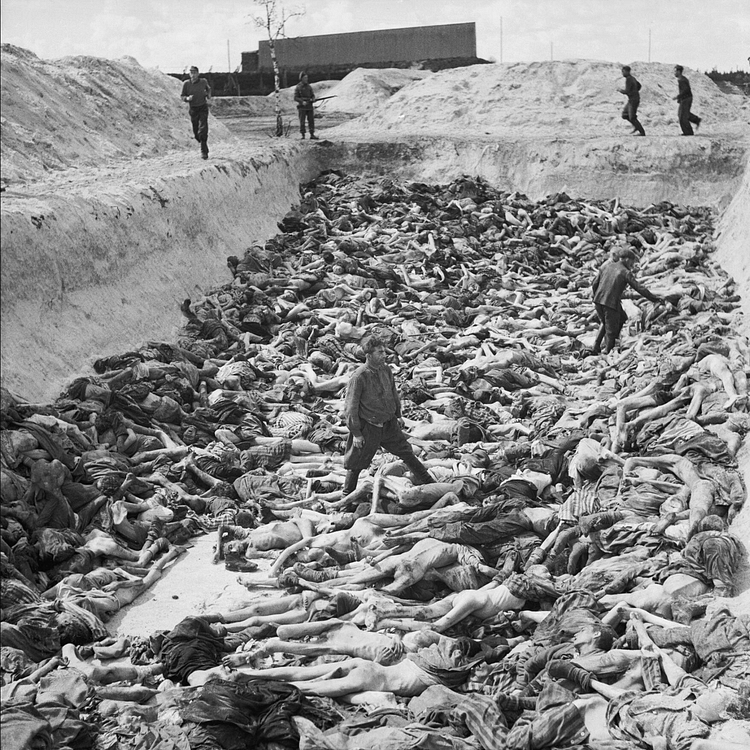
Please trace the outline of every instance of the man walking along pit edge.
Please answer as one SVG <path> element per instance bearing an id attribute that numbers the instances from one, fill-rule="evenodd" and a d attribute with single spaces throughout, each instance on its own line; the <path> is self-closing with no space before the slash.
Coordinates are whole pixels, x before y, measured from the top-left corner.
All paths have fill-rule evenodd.
<path id="1" fill-rule="evenodd" d="M 189 103 L 189 111 L 195 139 L 200 143 L 202 158 L 208 159 L 209 150 L 207 145 L 208 133 L 208 106 L 211 96 L 210 84 L 206 79 L 199 76 L 199 69 L 195 66 L 190 67 L 190 79 L 184 82 L 181 95 L 183 101 Z"/>
<path id="2" fill-rule="evenodd" d="M 640 101 L 640 93 L 641 85 L 631 73 L 631 66 L 623 66 L 621 70 L 622 74 L 625 79 L 625 88 L 617 90 L 622 94 L 627 96 L 627 102 L 624 107 L 622 113 L 622 118 L 630 122 L 633 127 L 632 135 L 637 133 L 640 136 L 645 136 L 645 131 L 637 117 L 637 112 Z"/>
<path id="3" fill-rule="evenodd" d="M 314 91 L 308 81 L 308 74 L 301 72 L 299 78 L 299 82 L 295 88 L 294 95 L 294 100 L 297 104 L 301 136 L 303 140 L 306 134 L 305 123 L 307 122 L 311 140 L 318 140 L 314 133 L 315 129 L 315 117 L 313 103 L 315 99 Z"/>
<path id="4" fill-rule="evenodd" d="M 690 124 L 694 124 L 697 130 L 701 123 L 701 118 L 696 115 L 691 113 L 691 109 L 693 97 L 691 87 L 689 81 L 683 74 L 683 66 L 677 64 L 674 69 L 674 74 L 678 82 L 678 95 L 674 98 L 678 103 L 678 118 L 683 136 L 693 136 L 694 132 Z"/>
<path id="5" fill-rule="evenodd" d="M 349 433 L 343 465 L 347 471 L 343 491 L 345 496 L 355 490 L 360 472 L 369 466 L 379 447 L 382 447 L 402 460 L 414 475 L 417 485 L 435 482 L 426 468 L 416 456 L 401 427 L 401 405 L 393 374 L 386 362 L 386 347 L 379 337 L 372 335 L 363 341 L 362 345 L 367 361 L 354 372 L 347 386 L 344 411 Z"/>

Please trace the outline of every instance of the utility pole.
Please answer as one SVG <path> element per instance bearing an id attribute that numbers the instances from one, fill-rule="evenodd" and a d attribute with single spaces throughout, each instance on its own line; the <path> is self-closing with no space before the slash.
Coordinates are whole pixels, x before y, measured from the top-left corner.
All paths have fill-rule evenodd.
<path id="1" fill-rule="evenodd" d="M 503 19 L 501 15 L 500 20 L 500 63 L 503 63 Z"/>
<path id="2" fill-rule="evenodd" d="M 554 60 L 553 53 L 553 43 L 551 40 L 550 45 L 550 60 L 552 61 Z"/>
<path id="3" fill-rule="evenodd" d="M 227 43 L 227 58 L 228 64 L 227 71 L 231 73 L 230 51 L 230 41 L 228 38 Z"/>
<path id="4" fill-rule="evenodd" d="M 651 30 L 649 27 L 648 38 L 648 61 L 650 64 L 651 60 Z"/>

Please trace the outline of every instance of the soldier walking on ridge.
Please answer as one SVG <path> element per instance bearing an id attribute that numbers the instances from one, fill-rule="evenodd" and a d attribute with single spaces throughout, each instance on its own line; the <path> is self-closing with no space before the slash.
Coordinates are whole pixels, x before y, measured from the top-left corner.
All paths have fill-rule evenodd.
<path id="1" fill-rule="evenodd" d="M 683 74 L 683 66 L 677 64 L 674 69 L 674 74 L 678 82 L 678 95 L 674 98 L 678 103 L 678 117 L 683 136 L 692 136 L 694 133 L 691 123 L 695 125 L 696 131 L 701 123 L 701 118 L 696 115 L 691 113 L 691 109 L 693 97 L 689 81 Z"/>
<path id="2" fill-rule="evenodd" d="M 633 127 L 632 135 L 637 133 L 640 136 L 645 136 L 645 132 L 643 127 L 637 118 L 637 112 L 640 101 L 640 93 L 641 85 L 631 73 L 631 66 L 622 66 L 622 74 L 625 79 L 625 88 L 617 90 L 622 94 L 627 96 L 627 102 L 622 112 L 622 118 L 630 122 Z"/>
<path id="3" fill-rule="evenodd" d="M 297 103 L 301 136 L 303 140 L 306 134 L 305 125 L 306 120 L 310 133 L 310 140 L 318 140 L 314 133 L 315 129 L 313 101 L 315 101 L 315 95 L 308 81 L 308 75 L 303 72 L 300 75 L 300 81 L 295 88 L 294 95 L 294 101 Z"/>
<path id="4" fill-rule="evenodd" d="M 195 139 L 200 143 L 202 158 L 208 159 L 209 150 L 207 145 L 208 131 L 208 103 L 211 97 L 211 90 L 209 82 L 205 78 L 199 77 L 199 69 L 195 66 L 190 67 L 190 79 L 184 82 L 181 96 L 182 100 L 190 104 L 189 111 Z"/>

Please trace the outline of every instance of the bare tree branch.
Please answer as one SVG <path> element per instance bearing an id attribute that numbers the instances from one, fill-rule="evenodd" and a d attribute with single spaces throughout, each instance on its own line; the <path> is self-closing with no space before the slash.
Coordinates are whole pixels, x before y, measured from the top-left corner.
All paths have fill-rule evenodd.
<path id="1" fill-rule="evenodd" d="M 280 73 L 275 42 L 280 38 L 286 38 L 286 24 L 293 18 L 303 16 L 306 12 L 304 8 L 299 8 L 292 10 L 287 10 L 276 0 L 253 0 L 254 4 L 259 6 L 259 14 L 251 17 L 256 27 L 265 31 L 267 38 L 274 71 L 274 87 L 276 103 L 275 107 L 276 121 L 276 136 L 282 136 L 284 132 L 281 110 L 280 87 Z"/>

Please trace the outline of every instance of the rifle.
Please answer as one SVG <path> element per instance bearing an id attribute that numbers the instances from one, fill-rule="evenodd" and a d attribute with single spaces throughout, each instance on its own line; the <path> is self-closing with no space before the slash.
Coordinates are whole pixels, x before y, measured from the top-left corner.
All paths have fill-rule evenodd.
<path id="1" fill-rule="evenodd" d="M 317 98 L 313 100 L 313 103 L 315 103 L 330 99 L 332 98 L 336 98 L 337 95 L 329 95 L 329 96 Z"/>

